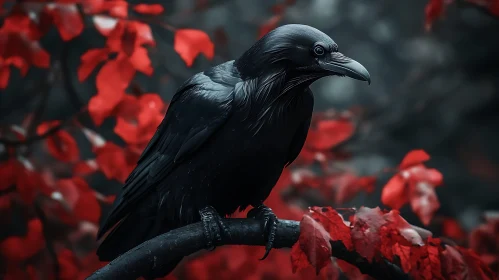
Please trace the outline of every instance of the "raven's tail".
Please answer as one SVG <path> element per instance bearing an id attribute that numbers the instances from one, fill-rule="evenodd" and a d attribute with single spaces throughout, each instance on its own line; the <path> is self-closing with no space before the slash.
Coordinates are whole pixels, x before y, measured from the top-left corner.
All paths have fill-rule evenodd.
<path id="1" fill-rule="evenodd" d="M 133 248 L 150 239 L 155 237 L 160 234 L 164 233 L 158 225 L 157 210 L 154 203 L 137 207 L 137 208 L 118 223 L 105 238 L 98 248 L 96 253 L 101 261 L 111 261 Z M 182 259 L 181 257 L 161 266 L 161 268 L 157 271 L 152 271 L 147 275 L 142 275 L 147 279 L 153 279 L 163 277 L 170 273 L 178 264 Z"/>

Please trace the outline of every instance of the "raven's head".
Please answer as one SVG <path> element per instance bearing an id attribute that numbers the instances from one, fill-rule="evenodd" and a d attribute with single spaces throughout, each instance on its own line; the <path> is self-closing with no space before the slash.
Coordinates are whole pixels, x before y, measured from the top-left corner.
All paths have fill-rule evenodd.
<path id="1" fill-rule="evenodd" d="M 317 29 L 306 25 L 294 24 L 289 24 L 274 29 L 263 37 L 241 56 L 236 62 L 236 66 L 243 77 L 256 77 L 263 74 L 267 71 L 277 71 L 282 70 L 293 73 L 293 76 L 313 77 L 314 80 L 318 78 L 332 75 L 345 76 L 360 80 L 366 81 L 370 84 L 370 76 L 366 68 L 356 61 L 347 57 L 338 51 L 338 46 L 328 35 Z"/>

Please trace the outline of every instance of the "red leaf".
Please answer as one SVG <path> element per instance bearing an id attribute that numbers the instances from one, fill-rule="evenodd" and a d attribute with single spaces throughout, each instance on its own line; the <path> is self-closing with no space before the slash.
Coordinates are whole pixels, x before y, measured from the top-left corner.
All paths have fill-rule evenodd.
<path id="1" fill-rule="evenodd" d="M 399 166 L 399 169 L 403 170 L 414 166 L 422 163 L 429 160 L 430 156 L 423 150 L 412 150 L 406 155 Z"/>
<path id="2" fill-rule="evenodd" d="M 64 249 L 59 252 L 57 256 L 57 260 L 59 264 L 60 269 L 58 277 L 62 280 L 71 280 L 78 279 L 79 269 L 79 268 L 76 264 L 76 260 L 74 255 L 73 252 L 68 249 Z"/>
<path id="3" fill-rule="evenodd" d="M 341 241 L 349 251 L 353 248 L 352 238 L 350 232 L 350 227 L 346 225 L 343 219 L 333 208 L 329 207 L 313 207 L 312 206 L 310 216 L 319 222 L 329 234 L 332 241 Z"/>
<path id="4" fill-rule="evenodd" d="M 316 129 L 311 129 L 309 132 L 306 145 L 315 149 L 321 150 L 325 150 L 330 149 L 336 146 L 351 137 L 354 131 L 354 126 L 350 121 L 346 120 L 321 120 L 318 124 Z"/>
<path id="5" fill-rule="evenodd" d="M 16 262 L 20 262 L 32 257 L 45 247 L 45 240 L 43 234 L 42 222 L 38 219 L 33 219 L 28 222 L 27 230 L 27 234 L 23 237 L 17 236 L 10 236 L 3 240 L 0 244 L 0 250 L 2 254 L 5 258 Z"/>
<path id="6" fill-rule="evenodd" d="M 413 184 L 411 184 L 409 198 L 410 196 L 411 205 L 412 209 L 418 216 L 421 221 L 424 225 L 428 225 L 430 222 L 434 214 L 440 206 L 438 199 L 436 195 L 434 187 L 428 183 L 424 182 L 420 182 Z"/>
<path id="7" fill-rule="evenodd" d="M 48 12 L 51 14 L 52 19 L 60 34 L 62 39 L 65 41 L 69 41 L 82 33 L 84 25 L 83 26 L 83 21 L 78 11 L 76 4 L 68 4 L 58 3 L 54 5 L 47 5 Z"/>
<path id="8" fill-rule="evenodd" d="M 60 192 L 62 196 L 60 200 L 64 203 L 71 209 L 73 209 L 79 198 L 81 191 L 90 189 L 87 183 L 81 178 L 75 177 L 76 178 L 64 179 L 59 179 L 57 182 L 57 187 Z"/>
<path id="9" fill-rule="evenodd" d="M 100 169 L 108 179 L 115 179 L 121 182 L 124 182 L 130 172 L 127 163 L 123 149 L 113 143 L 107 142 L 104 146 L 95 148 L 94 152 L 96 155 L 96 161 Z"/>
<path id="10" fill-rule="evenodd" d="M 81 63 L 77 70 L 78 78 L 80 82 L 84 81 L 97 66 L 100 63 L 104 61 L 108 58 L 109 52 L 105 49 L 91 49 L 84 53 L 81 57 Z"/>
<path id="11" fill-rule="evenodd" d="M 410 200 L 412 209 L 419 217 L 423 224 L 428 225 L 434 213 L 440 206 L 434 188 L 443 183 L 443 176 L 437 169 L 429 169 L 421 163 L 426 161 L 430 158 L 428 154 L 422 150 L 414 150 L 407 154 L 400 165 L 400 172 L 394 175 L 384 187 L 382 191 L 382 200 L 383 204 L 387 205 L 394 209 L 399 209 Z"/>
<path id="12" fill-rule="evenodd" d="M 164 9 L 162 5 L 158 4 L 139 4 L 134 6 L 134 10 L 139 13 L 153 15 L 158 15 L 162 13 L 163 13 Z"/>
<path id="13" fill-rule="evenodd" d="M 80 192 L 80 196 L 74 207 L 73 212 L 77 219 L 87 221 L 98 224 L 101 214 L 101 208 L 98 202 L 94 192 L 89 190 L 89 191 Z"/>
<path id="14" fill-rule="evenodd" d="M 496 275 L 491 270 L 480 258 L 477 254 L 470 249 L 466 249 L 461 247 L 457 247 L 458 251 L 462 254 L 465 264 L 466 263 L 468 270 L 468 274 L 466 279 L 484 279 L 484 280 L 488 279 L 493 280 L 491 279 L 496 279 Z"/>
<path id="15" fill-rule="evenodd" d="M 148 54 L 146 49 L 143 47 L 137 47 L 129 58 L 129 60 L 131 64 L 136 70 L 141 72 L 149 76 L 152 75 L 153 71 L 152 65 Z"/>
<path id="16" fill-rule="evenodd" d="M 460 241 L 465 239 L 466 237 L 466 233 L 457 220 L 456 220 L 452 218 L 445 218 L 442 223 L 442 234 L 453 239 L 454 240 Z"/>
<path id="17" fill-rule="evenodd" d="M 407 180 L 414 182 L 426 182 L 430 184 L 435 187 L 441 185 L 443 182 L 443 177 L 439 170 L 426 168 L 424 165 L 417 165 L 405 171 L 401 172 L 401 175 L 406 177 L 406 181 Z"/>
<path id="18" fill-rule="evenodd" d="M 471 249 L 472 249 L 480 255 L 484 256 L 486 255 L 490 255 L 495 257 L 495 261 L 499 262 L 499 241 L 499 218 L 489 218 L 486 223 L 481 225 L 472 231 L 469 240 L 469 245 Z"/>
<path id="19" fill-rule="evenodd" d="M 72 171 L 75 176 L 83 176 L 91 174 L 96 171 L 97 171 L 98 167 L 98 166 L 95 160 L 86 160 L 88 161 L 84 161 L 76 163 L 73 167 Z"/>
<path id="20" fill-rule="evenodd" d="M 331 260 L 331 256 L 332 254 L 331 249 L 330 238 L 329 233 L 325 230 L 323 226 L 308 215 L 304 215 L 300 224 L 300 231 L 299 242 L 301 250 L 306 254 L 308 260 L 312 266 L 316 269 L 316 273 L 319 274 L 320 270 L 328 264 Z"/>
<path id="21" fill-rule="evenodd" d="M 407 191 L 405 180 L 399 174 L 395 174 L 387 183 L 383 188 L 381 198 L 382 203 L 394 209 L 399 209 L 408 202 Z"/>
<path id="22" fill-rule="evenodd" d="M 106 118 L 110 116 L 113 111 L 115 107 L 113 103 L 108 103 L 106 98 L 102 95 L 97 95 L 93 96 L 90 100 L 88 106 L 88 110 L 91 117 L 94 122 L 97 126 L 100 126 Z M 121 95 L 123 96 L 124 94 L 122 91 Z"/>
<path id="23" fill-rule="evenodd" d="M 179 29 L 175 32 L 174 43 L 174 49 L 181 57 L 185 62 L 188 67 L 191 67 L 193 63 L 195 58 L 201 53 L 205 55 L 208 59 L 212 59 L 214 56 L 214 45 L 206 33 L 200 30 L 188 29 Z"/>
<path id="24" fill-rule="evenodd" d="M 327 182 L 327 185 L 332 185 L 335 191 L 335 201 L 337 204 L 341 204 L 352 199 L 358 194 L 363 191 L 370 193 L 374 191 L 376 179 L 376 177 L 374 176 L 357 177 L 356 175 L 350 172 L 343 172 L 343 173 L 326 178 Z"/>
<path id="25" fill-rule="evenodd" d="M 380 250 L 381 242 L 379 233 L 379 229 L 385 222 L 382 211 L 378 208 L 373 208 L 361 207 L 356 214 L 354 218 L 353 227 L 351 233 L 354 248 L 359 254 L 367 259 L 371 262 L 375 255 Z"/>
<path id="26" fill-rule="evenodd" d="M 132 68 L 130 64 L 128 64 L 124 57 L 118 57 L 122 59 L 109 60 L 101 69 L 97 75 L 96 84 L 99 94 L 105 97 L 107 103 L 111 103 L 113 108 L 120 102 L 123 97 L 124 91 L 128 86 L 135 74 L 135 69 Z"/>
<path id="27" fill-rule="evenodd" d="M 46 140 L 47 145 L 49 153 L 55 158 L 61 161 L 66 162 L 73 162 L 79 160 L 79 149 L 75 139 L 67 131 L 59 130 L 55 135 L 49 136 Z"/>
<path id="28" fill-rule="evenodd" d="M 413 247 L 411 250 L 410 263 L 411 261 L 411 268 L 410 275 L 416 279 L 422 279 L 429 280 L 438 279 L 443 280 L 444 278 L 441 273 L 440 252 L 441 249 L 440 244 L 440 240 L 429 237 L 426 245 L 419 247 Z"/>
<path id="29" fill-rule="evenodd" d="M 467 269 L 464 260 L 462 256 L 457 249 L 447 245 L 446 244 L 445 248 L 440 257 L 441 262 L 442 266 L 442 272 L 446 279 L 453 280 L 460 280 L 469 279 L 467 276 Z"/>
<path id="30" fill-rule="evenodd" d="M 293 273 L 297 273 L 296 272 L 309 267 L 310 265 L 307 256 L 303 250 L 302 250 L 299 242 L 296 242 L 292 247 L 290 257 L 291 257 L 292 269 Z"/>

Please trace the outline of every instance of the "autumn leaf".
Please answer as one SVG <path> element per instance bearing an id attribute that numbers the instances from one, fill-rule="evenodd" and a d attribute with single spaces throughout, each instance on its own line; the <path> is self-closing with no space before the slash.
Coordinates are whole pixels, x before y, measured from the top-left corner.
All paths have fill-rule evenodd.
<path id="1" fill-rule="evenodd" d="M 314 149 L 323 150 L 330 149 L 343 142 L 352 136 L 354 131 L 354 127 L 352 123 L 348 120 L 323 120 L 318 122 L 317 127 L 310 129 L 307 138 L 305 145 Z"/>
<path id="2" fill-rule="evenodd" d="M 195 58 L 201 53 L 205 55 L 209 59 L 213 59 L 214 55 L 214 45 L 206 33 L 200 30 L 190 29 L 179 29 L 175 31 L 174 44 L 174 49 L 180 56 L 184 61 L 188 67 L 192 66 Z"/>
<path id="3" fill-rule="evenodd" d="M 94 148 L 94 152 L 96 155 L 96 162 L 101 170 L 108 179 L 115 179 L 121 182 L 124 182 L 128 175 L 130 171 L 127 167 L 128 164 L 124 153 L 123 149 L 115 144 L 110 142 L 106 142 L 102 147 L 98 147 Z"/>
<path id="4" fill-rule="evenodd" d="M 87 79 L 87 78 L 91 73 L 97 66 L 98 64 L 107 60 L 109 54 L 106 49 L 91 49 L 84 53 L 81 57 L 81 63 L 77 71 L 79 81 L 81 82 Z"/>
<path id="5" fill-rule="evenodd" d="M 162 5 L 158 4 L 137 4 L 139 5 L 135 5 L 133 9 L 137 12 L 139 13 L 153 15 L 158 15 L 162 13 L 163 13 L 164 9 Z"/>
<path id="6" fill-rule="evenodd" d="M 80 35 L 84 27 L 83 20 L 77 8 L 76 4 L 70 4 L 59 3 L 52 5 L 46 5 L 47 13 L 49 13 L 51 18 L 53 22 L 57 28 L 61 37 L 64 41 L 68 41 Z"/>
<path id="7" fill-rule="evenodd" d="M 43 249 L 45 245 L 45 240 L 43 236 L 43 227 L 41 221 L 38 219 L 33 219 L 28 222 L 27 231 L 26 236 L 11 236 L 7 238 L 0 242 L 0 251 L 4 257 L 12 261 L 24 261 L 29 258 L 33 256 Z"/>
<path id="8" fill-rule="evenodd" d="M 326 266 L 331 260 L 331 247 L 329 234 L 320 223 L 316 221 L 311 217 L 307 215 L 304 215 L 300 224 L 300 235 L 299 240 L 300 248 L 305 254 L 310 264 L 316 269 L 316 273 L 319 274 L 320 270 Z M 297 265 L 301 266 L 300 262 L 302 257 L 300 257 Z M 292 270 L 296 271 L 297 267 Z"/>
<path id="9" fill-rule="evenodd" d="M 73 136 L 66 131 L 59 128 L 56 132 L 46 137 L 46 143 L 49 153 L 55 158 L 63 162 L 76 162 L 79 158 L 79 149 L 76 141 Z M 45 122 L 40 124 L 37 129 L 37 134 L 42 135 L 48 131 L 48 130 L 60 125 L 60 121 L 53 121 L 51 122 Z"/>
<path id="10" fill-rule="evenodd" d="M 320 223 L 329 234 L 332 241 L 341 241 L 347 249 L 351 250 L 353 247 L 352 239 L 350 233 L 350 227 L 346 225 L 343 219 L 333 208 L 329 207 L 312 207 L 310 215 Z"/>
<path id="11" fill-rule="evenodd" d="M 399 166 L 399 169 L 402 170 L 409 168 L 422 163 L 429 160 L 430 156 L 423 150 L 412 150 L 406 155 L 402 161 Z"/>

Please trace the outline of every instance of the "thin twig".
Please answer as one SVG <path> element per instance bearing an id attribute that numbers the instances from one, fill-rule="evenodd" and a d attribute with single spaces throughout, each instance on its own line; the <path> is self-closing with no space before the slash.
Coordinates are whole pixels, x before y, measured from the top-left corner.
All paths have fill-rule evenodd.
<path id="1" fill-rule="evenodd" d="M 161 268 L 172 260 L 187 256 L 206 248 L 207 244 L 203 231 L 203 224 L 199 222 L 163 234 L 143 243 L 120 256 L 88 277 L 87 280 L 106 279 L 136 279 L 141 276 L 148 274 L 156 268 Z M 377 279 L 408 279 L 407 275 L 396 265 L 386 261 L 376 262 L 378 261 L 369 262 L 356 252 L 347 250 L 341 242 L 331 242 L 332 248 L 332 256 L 346 261 L 359 268 L 361 272 Z M 217 246 L 228 245 L 244 245 L 265 246 L 264 230 L 260 221 L 253 219 L 238 219 L 234 218 L 223 220 L 232 236 L 223 236 L 221 241 L 216 244 Z M 290 248 L 297 242 L 300 231 L 300 225 L 299 221 L 279 220 L 274 248 Z"/>
<path id="2" fill-rule="evenodd" d="M 25 146 L 44 139 L 50 136 L 58 131 L 68 124 L 73 120 L 75 116 L 72 116 L 72 117 L 59 123 L 58 125 L 52 127 L 45 132 L 41 134 L 36 134 L 29 137 L 24 140 L 14 140 L 2 138 L 0 138 L 0 143 L 5 145 L 6 146 Z M 83 111 L 77 114 L 77 115 L 83 112 Z"/>

